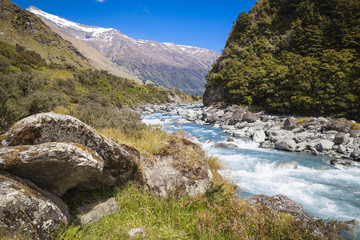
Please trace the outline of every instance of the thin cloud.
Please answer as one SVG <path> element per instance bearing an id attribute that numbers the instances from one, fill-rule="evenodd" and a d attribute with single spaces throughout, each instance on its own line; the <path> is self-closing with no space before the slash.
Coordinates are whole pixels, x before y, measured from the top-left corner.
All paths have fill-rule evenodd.
<path id="1" fill-rule="evenodd" d="M 140 9 L 144 12 L 146 13 L 150 13 L 151 11 L 145 6 L 138 3 L 135 3 L 135 6 Z"/>
<path id="2" fill-rule="evenodd" d="M 105 0 L 94 0 L 101 3 L 105 2 Z"/>

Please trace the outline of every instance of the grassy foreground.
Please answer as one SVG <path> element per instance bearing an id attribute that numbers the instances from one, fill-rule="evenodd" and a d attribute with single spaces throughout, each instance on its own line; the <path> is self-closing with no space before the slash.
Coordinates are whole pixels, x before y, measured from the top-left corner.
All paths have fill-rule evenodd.
<path id="1" fill-rule="evenodd" d="M 143 190 L 139 183 L 134 181 L 121 184 L 111 188 L 105 188 L 90 192 L 70 191 L 64 196 L 64 200 L 67 204 L 71 213 L 75 214 L 75 209 L 83 204 L 110 197 L 115 197 L 120 207 L 118 212 L 102 219 L 98 222 L 90 224 L 82 228 L 73 224 L 54 235 L 54 239 L 70 240 L 95 239 L 339 239 L 338 233 L 340 228 L 345 226 L 335 223 L 325 223 L 321 221 L 313 222 L 313 226 L 318 227 L 326 236 L 316 236 L 301 222 L 296 222 L 293 217 L 284 213 L 276 213 L 268 208 L 261 205 L 251 204 L 237 196 L 234 184 L 220 176 L 218 172 L 223 167 L 220 161 L 216 158 L 205 156 L 214 176 L 213 183 L 211 187 L 204 196 L 199 196 L 195 198 L 185 197 L 180 198 L 172 197 L 165 199 L 159 199 L 150 193 Z M 141 153 L 149 156 L 159 154 L 165 149 L 169 149 L 169 144 L 176 144 L 179 138 L 173 135 L 167 134 L 158 128 L 143 128 L 134 131 L 130 134 L 121 130 L 111 128 L 100 130 L 100 132 L 112 138 L 120 143 L 126 143 L 139 149 Z M 142 228 L 145 232 L 145 236 L 134 237 L 130 238 L 128 231 L 134 228 Z M 5 239 L 28 239 L 20 236 L 11 237 L 1 236 Z"/>

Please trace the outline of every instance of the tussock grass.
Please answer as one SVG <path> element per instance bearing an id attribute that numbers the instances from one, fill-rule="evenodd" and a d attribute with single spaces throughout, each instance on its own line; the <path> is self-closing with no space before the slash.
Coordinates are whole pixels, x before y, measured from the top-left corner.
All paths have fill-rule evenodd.
<path id="1" fill-rule="evenodd" d="M 139 150 L 143 154 L 148 155 L 156 154 L 160 154 L 170 140 L 175 138 L 175 136 L 170 135 L 163 131 L 162 131 L 160 127 L 147 127 L 140 130 L 134 130 L 130 132 L 126 132 L 120 129 L 114 128 L 108 128 L 100 129 L 99 132 L 104 135 L 112 139 L 117 142 L 122 144 L 126 144 L 135 148 Z"/>
<path id="2" fill-rule="evenodd" d="M 360 130 L 360 123 L 352 123 L 352 130 Z"/>
<path id="3" fill-rule="evenodd" d="M 311 118 L 299 118 L 301 119 L 297 119 L 297 123 L 300 125 L 304 124 L 303 123 L 311 120 Z"/>

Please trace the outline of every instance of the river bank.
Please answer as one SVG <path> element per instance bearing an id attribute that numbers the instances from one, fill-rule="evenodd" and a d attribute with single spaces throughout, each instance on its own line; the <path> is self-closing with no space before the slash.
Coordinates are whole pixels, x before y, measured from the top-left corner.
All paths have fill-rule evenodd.
<path id="1" fill-rule="evenodd" d="M 254 142 L 260 144 L 261 148 L 275 149 L 284 151 L 306 153 L 318 156 L 327 156 L 330 164 L 334 165 L 338 164 L 348 166 L 352 165 L 354 161 L 360 161 L 360 130 L 353 129 L 356 124 L 345 119 L 335 119 L 320 117 L 294 117 L 269 115 L 262 112 L 257 113 L 253 113 L 244 108 L 235 105 L 225 108 L 219 108 L 212 106 L 203 108 L 199 105 L 164 104 L 166 105 L 147 105 L 141 106 L 137 109 L 145 114 L 150 114 L 156 112 L 165 112 L 165 115 L 172 116 L 178 114 L 188 120 L 200 125 L 210 125 L 216 128 L 220 128 L 231 136 L 242 138 L 249 138 Z M 222 147 L 231 147 L 231 144 L 223 144 Z M 183 108 L 176 109 L 177 106 L 182 106 Z"/>
<path id="2" fill-rule="evenodd" d="M 358 202 L 360 183 L 358 177 L 360 173 L 360 164 L 350 159 L 339 159 L 349 163 L 347 166 L 334 162 L 335 158 L 324 155 L 324 150 L 316 155 L 309 151 L 280 151 L 274 148 L 262 148 L 260 143 L 256 143 L 253 136 L 248 138 L 233 134 L 234 130 L 219 128 L 221 122 L 217 121 L 212 124 L 206 123 L 201 117 L 207 109 L 203 109 L 200 105 L 183 105 L 169 104 L 158 106 L 144 106 L 138 109 L 143 113 L 143 122 L 148 125 L 161 125 L 165 131 L 171 133 L 183 130 L 191 134 L 192 141 L 196 142 L 211 155 L 219 158 L 229 169 L 221 171 L 221 175 L 235 182 L 241 190 L 238 194 L 242 197 L 247 197 L 259 194 L 264 194 L 270 196 L 281 194 L 286 196 L 304 206 L 305 211 L 309 214 L 324 219 L 331 219 L 345 221 L 353 219 L 360 220 L 360 206 Z M 239 123 L 253 125 L 263 123 L 258 119 L 253 123 Z M 282 128 L 284 126 L 276 126 L 279 131 L 293 132 Z M 269 116 L 275 118 L 281 118 L 284 122 L 287 117 Z M 317 134 L 321 135 L 333 130 L 326 130 Z M 346 137 L 351 136 L 350 133 L 345 133 Z M 265 136 L 269 138 L 266 134 L 264 129 Z"/>

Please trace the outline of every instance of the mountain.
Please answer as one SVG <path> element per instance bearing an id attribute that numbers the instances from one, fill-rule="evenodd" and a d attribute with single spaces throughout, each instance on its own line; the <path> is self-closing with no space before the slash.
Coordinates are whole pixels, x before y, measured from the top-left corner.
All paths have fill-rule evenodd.
<path id="1" fill-rule="evenodd" d="M 21 9 L 21 8 L 7 0 L 0 0 L 0 41 L 8 43 L 12 45 L 19 45 L 40 54 L 43 59 L 48 63 L 57 64 L 62 64 L 66 63 L 68 67 L 85 68 L 91 69 L 92 68 L 88 61 L 70 42 L 66 41 L 57 34 L 50 30 L 39 18 L 35 17 L 30 13 Z"/>
<path id="2" fill-rule="evenodd" d="M 119 127 L 129 131 L 131 123 L 136 125 L 137 121 L 131 113 L 127 113 L 120 109 L 140 104 L 168 102 L 174 99 L 198 99 L 194 97 L 191 98 L 187 95 L 176 93 L 175 91 L 149 85 L 144 86 L 127 79 L 115 76 L 105 71 L 100 71 L 92 67 L 87 58 L 83 55 L 70 43 L 54 32 L 35 15 L 21 8 L 7 0 L 0 0 L 0 134 L 20 119 L 36 113 L 53 111 L 64 114 L 70 114 L 95 127 L 101 128 L 108 127 Z M 106 65 L 106 58 L 99 53 L 104 59 Z"/>
<path id="3" fill-rule="evenodd" d="M 29 7 L 28 10 L 38 16 L 49 26 L 53 29 L 56 28 L 78 40 L 82 40 L 83 45 L 87 44 L 98 50 L 105 56 L 119 67 L 136 76 L 143 81 L 151 81 L 158 85 L 171 88 L 177 88 L 183 92 L 195 94 L 202 94 L 204 90 L 205 80 L 205 76 L 213 63 L 220 55 L 220 53 L 213 51 L 196 47 L 178 45 L 171 43 L 160 43 L 155 41 L 141 40 L 137 40 L 129 37 L 118 30 L 111 28 L 103 28 L 75 23 L 60 17 L 45 12 L 35 7 Z M 85 55 L 87 50 L 78 49 Z M 70 38 L 68 40 L 74 43 Z M 63 34 L 59 32 L 64 38 Z"/>
<path id="4" fill-rule="evenodd" d="M 204 96 L 204 104 L 209 105 L 219 102 L 227 104 L 243 104 L 255 109 L 276 113 L 283 113 L 344 116 L 356 119 L 360 119 L 360 2 L 355 0 L 332 0 L 328 1 L 314 0 L 259 0 L 249 13 L 240 13 L 228 37 L 224 51 L 207 76 L 206 90 Z"/>

